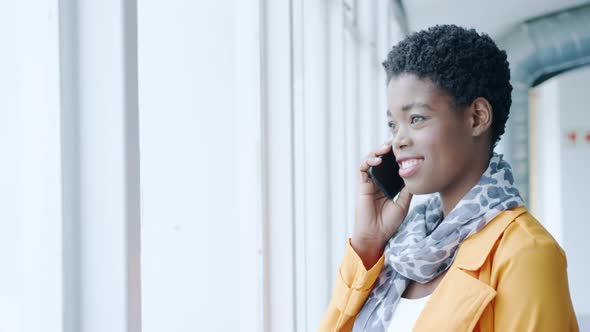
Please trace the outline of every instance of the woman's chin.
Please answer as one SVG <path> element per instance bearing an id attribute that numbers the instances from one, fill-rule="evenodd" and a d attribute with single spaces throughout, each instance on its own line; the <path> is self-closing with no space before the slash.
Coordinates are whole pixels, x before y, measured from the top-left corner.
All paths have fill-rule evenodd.
<path id="1" fill-rule="evenodd" d="M 432 190 L 432 188 L 429 188 L 422 186 L 409 182 L 405 184 L 405 186 L 410 193 L 414 195 L 422 195 L 431 194 L 435 192 L 437 192 Z"/>

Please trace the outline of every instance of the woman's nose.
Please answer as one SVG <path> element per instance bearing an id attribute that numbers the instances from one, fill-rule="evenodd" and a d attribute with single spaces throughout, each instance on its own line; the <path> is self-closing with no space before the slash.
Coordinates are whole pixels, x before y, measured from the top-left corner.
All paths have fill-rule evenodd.
<path id="1" fill-rule="evenodd" d="M 395 149 L 400 150 L 409 145 L 410 143 L 410 138 L 409 138 L 407 130 L 403 128 L 399 128 L 397 132 L 393 135 L 392 143 L 392 147 Z"/>

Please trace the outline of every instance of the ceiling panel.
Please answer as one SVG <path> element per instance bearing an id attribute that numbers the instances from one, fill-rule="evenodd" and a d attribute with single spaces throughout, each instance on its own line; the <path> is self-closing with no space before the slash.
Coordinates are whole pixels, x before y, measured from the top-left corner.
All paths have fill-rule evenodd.
<path id="1" fill-rule="evenodd" d="M 466 27 L 472 27 L 480 32 L 484 32 L 495 38 L 505 33 L 512 27 L 526 20 L 543 15 L 584 4 L 590 3 L 588 0 L 512 0 L 508 1 L 458 0 L 445 1 L 437 0 L 404 0 L 403 3 L 405 7 L 409 25 L 411 31 L 418 31 L 436 24 L 455 24 Z"/>

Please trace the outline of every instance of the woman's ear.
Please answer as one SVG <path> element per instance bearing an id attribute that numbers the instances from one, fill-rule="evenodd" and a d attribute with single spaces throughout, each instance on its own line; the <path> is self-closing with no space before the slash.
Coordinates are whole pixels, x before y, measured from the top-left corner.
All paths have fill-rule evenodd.
<path id="1" fill-rule="evenodd" d="M 493 113 L 491 105 L 488 100 L 482 97 L 477 97 L 473 102 L 471 106 L 471 128 L 473 136 L 479 136 L 486 132 L 490 128 L 492 124 Z"/>

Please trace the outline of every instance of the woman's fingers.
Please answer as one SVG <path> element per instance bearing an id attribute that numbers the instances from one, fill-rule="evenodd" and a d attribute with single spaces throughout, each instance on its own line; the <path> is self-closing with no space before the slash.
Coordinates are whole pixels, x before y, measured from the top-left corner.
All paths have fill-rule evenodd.
<path id="1" fill-rule="evenodd" d="M 363 182 L 368 182 L 369 180 L 368 170 L 371 166 L 375 166 L 380 164 L 382 161 L 380 157 L 367 156 L 365 160 L 361 163 L 359 170 L 360 170 L 361 180 Z"/>
<path id="2" fill-rule="evenodd" d="M 375 157 L 369 156 L 361 163 L 360 170 L 364 172 L 368 171 L 369 167 L 371 166 L 375 166 L 380 164 L 382 160 L 380 157 Z"/>
<path id="3" fill-rule="evenodd" d="M 375 153 L 378 155 L 383 155 L 389 152 L 391 145 L 387 144 L 382 145 L 382 146 L 375 150 Z"/>
<path id="4" fill-rule="evenodd" d="M 401 191 L 395 203 L 404 210 L 405 213 L 407 213 L 409 208 L 410 204 L 413 194 L 409 192 L 405 186 L 404 186 Z"/>
<path id="5" fill-rule="evenodd" d="M 380 156 L 388 153 L 391 148 L 391 143 L 392 139 L 390 136 L 384 143 L 383 145 L 375 149 L 369 153 L 361 163 L 359 168 L 360 174 L 360 178 L 361 182 L 369 182 L 368 170 L 371 166 L 375 166 L 379 165 L 382 161 Z"/>

